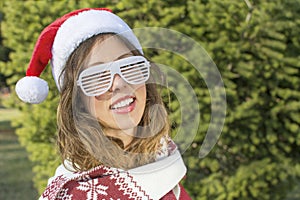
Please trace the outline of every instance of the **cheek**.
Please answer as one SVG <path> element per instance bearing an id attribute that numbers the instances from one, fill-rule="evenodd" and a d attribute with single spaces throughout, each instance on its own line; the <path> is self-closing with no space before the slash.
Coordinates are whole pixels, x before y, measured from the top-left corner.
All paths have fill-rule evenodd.
<path id="1" fill-rule="evenodd" d="M 108 92 L 105 93 L 101 95 L 93 97 L 96 98 L 93 100 L 100 101 L 109 101 L 111 99 L 112 95 L 113 94 L 109 94 Z"/>
<path id="2" fill-rule="evenodd" d="M 146 104 L 146 88 L 145 84 L 141 85 L 138 85 L 136 89 L 135 87 L 136 92 L 135 93 L 139 102 L 140 103 L 144 105 Z"/>
<path id="3" fill-rule="evenodd" d="M 94 101 L 94 105 L 93 107 L 96 113 L 96 116 L 98 116 L 102 114 L 103 113 L 107 112 L 107 109 L 109 105 L 109 101 L 107 100 L 99 100 L 95 98 Z"/>
<path id="4" fill-rule="evenodd" d="M 91 102 L 92 100 L 93 104 L 91 108 L 93 109 L 95 113 L 97 118 L 100 116 L 104 115 L 104 117 L 107 113 L 105 112 L 108 112 L 108 109 L 110 105 L 111 98 L 111 94 L 106 93 L 101 95 L 93 97 L 92 96 Z"/>
<path id="5" fill-rule="evenodd" d="M 147 93 L 146 92 L 146 86 L 144 85 L 140 87 L 136 90 L 136 96 L 138 100 L 136 110 L 135 108 L 135 113 L 133 113 L 136 123 L 139 123 L 142 118 L 143 114 L 144 115 L 146 104 Z"/>
<path id="6" fill-rule="evenodd" d="M 109 104 L 109 100 L 106 100 L 102 95 L 98 97 L 91 97 L 89 104 L 90 113 L 96 118 L 100 119 L 104 118 L 105 115 L 107 115 L 107 108 Z"/>
<path id="7" fill-rule="evenodd" d="M 93 107 L 91 108 L 95 108 L 93 110 L 93 116 L 100 122 L 102 126 L 107 127 L 112 123 L 112 118 L 111 114 L 108 109 L 109 105 L 109 101 L 103 100 L 97 100 L 95 97 Z"/>
<path id="8" fill-rule="evenodd" d="M 140 84 L 142 85 L 137 85 L 135 89 L 136 93 L 135 91 L 136 95 L 140 95 L 142 97 L 143 95 L 146 99 L 146 85 L 144 84 Z"/>

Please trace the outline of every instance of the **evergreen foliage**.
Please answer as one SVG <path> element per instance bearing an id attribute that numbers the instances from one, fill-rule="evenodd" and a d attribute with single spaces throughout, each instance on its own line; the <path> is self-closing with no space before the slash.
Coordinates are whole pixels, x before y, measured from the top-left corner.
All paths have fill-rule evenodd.
<path id="1" fill-rule="evenodd" d="M 188 168 L 187 178 L 183 181 L 185 186 L 194 199 L 282 199 L 293 190 L 300 176 L 300 157 L 299 153 L 300 141 L 300 61 L 300 42 L 299 38 L 300 28 L 300 1 L 270 0 L 263 1 L 253 0 L 237 1 L 207 0 L 166 1 L 151 0 L 147 1 L 133 0 L 98 1 L 94 0 L 80 1 L 8 1 L 0 0 L 0 5 L 3 5 L 4 20 L 1 24 L 4 47 L 11 49 L 8 62 L 0 62 L 0 72 L 10 79 L 6 80 L 13 90 L 17 80 L 23 76 L 36 40 L 41 30 L 59 16 L 72 10 L 84 7 L 109 7 L 131 26 L 137 28 L 148 27 L 162 27 L 176 30 L 192 38 L 202 45 L 215 62 L 221 74 L 226 88 L 227 104 L 227 115 L 222 134 L 212 152 L 204 158 L 199 159 L 198 153 L 209 124 L 211 100 L 205 84 L 193 67 L 174 54 L 163 52 L 148 52 L 155 61 L 165 60 L 164 64 L 172 66 L 190 82 L 197 96 L 201 112 L 201 123 L 198 133 L 190 147 L 183 155 Z M 34 163 L 35 185 L 40 192 L 44 189 L 48 179 L 53 173 L 60 160 L 55 150 L 56 118 L 56 109 L 59 96 L 49 68 L 41 75 L 50 85 L 50 92 L 46 101 L 39 105 L 28 105 L 20 102 L 16 97 L 6 104 L 19 108 L 24 115 L 15 122 L 20 140 L 30 154 L 30 158 Z M 171 101 L 168 105 L 175 128 L 180 122 L 182 116 L 178 112 L 179 105 L 175 97 L 171 96 Z"/>
<path id="2" fill-rule="evenodd" d="M 3 46 L 2 41 L 3 39 L 1 33 L 1 23 L 3 19 L 3 15 L 4 15 L 1 11 L 0 9 L 0 61 L 7 62 L 8 60 L 9 49 L 7 47 Z M 5 75 L 1 72 L 1 68 L 0 71 L 0 91 L 2 87 L 6 87 L 6 76 L 3 76 Z"/>

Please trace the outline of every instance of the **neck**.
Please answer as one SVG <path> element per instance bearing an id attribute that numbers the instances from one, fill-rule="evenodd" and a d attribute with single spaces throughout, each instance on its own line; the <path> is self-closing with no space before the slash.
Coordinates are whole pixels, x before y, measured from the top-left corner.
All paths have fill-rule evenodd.
<path id="1" fill-rule="evenodd" d="M 132 141 L 136 131 L 136 128 L 126 129 L 127 130 L 114 129 L 108 128 L 104 130 L 105 134 L 105 135 L 119 139 L 120 139 L 123 143 L 125 149 L 131 142 Z"/>

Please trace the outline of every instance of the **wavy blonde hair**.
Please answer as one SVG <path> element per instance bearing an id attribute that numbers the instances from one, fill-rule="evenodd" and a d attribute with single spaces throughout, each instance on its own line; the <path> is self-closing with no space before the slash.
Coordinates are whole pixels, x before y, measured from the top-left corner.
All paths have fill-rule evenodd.
<path id="1" fill-rule="evenodd" d="M 123 144 L 119 139 L 105 136 L 100 123 L 92 116 L 83 102 L 83 98 L 86 98 L 76 84 L 77 79 L 82 67 L 87 60 L 92 48 L 97 42 L 101 42 L 105 39 L 114 35 L 118 37 L 125 43 L 134 55 L 141 55 L 129 42 L 120 36 L 110 34 L 101 34 L 93 37 L 81 43 L 79 47 L 71 54 L 65 66 L 63 73 L 63 86 L 61 90 L 60 99 L 57 115 L 58 127 L 58 138 L 57 142 L 59 151 L 63 162 L 67 160 L 71 162 L 73 168 L 77 171 L 87 170 L 102 164 L 117 168 L 128 169 L 143 165 L 154 161 L 160 144 L 161 138 L 169 133 L 169 125 L 166 111 L 160 94 L 158 90 L 158 86 L 155 82 L 155 77 L 162 77 L 158 67 L 151 63 L 151 74 L 146 86 L 147 97 L 145 109 L 137 130 L 136 136 L 125 151 Z M 149 136 L 143 138 L 146 134 Z"/>

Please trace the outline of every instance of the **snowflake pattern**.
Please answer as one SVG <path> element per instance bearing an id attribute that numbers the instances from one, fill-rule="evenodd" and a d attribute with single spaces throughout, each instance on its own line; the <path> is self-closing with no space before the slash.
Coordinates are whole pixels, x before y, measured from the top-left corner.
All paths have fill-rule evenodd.
<path id="1" fill-rule="evenodd" d="M 98 181 L 98 179 L 90 179 L 89 181 L 83 182 L 79 182 L 79 186 L 76 188 L 79 190 L 86 192 L 87 196 L 87 199 L 92 200 L 96 200 L 98 199 L 98 195 L 107 195 L 106 189 L 107 191 L 108 186 L 101 185 Z"/>
<path id="2" fill-rule="evenodd" d="M 61 189 L 58 195 L 57 194 L 57 199 L 62 200 L 72 200 L 73 194 L 69 195 L 68 193 L 68 189 Z"/>
<path id="3" fill-rule="evenodd" d="M 57 194 L 65 183 L 66 183 L 67 179 L 63 177 L 63 175 L 62 175 L 60 176 L 59 176 L 55 179 L 53 181 L 46 189 L 42 195 L 42 198 L 53 200 L 51 199 L 55 199 Z"/>

